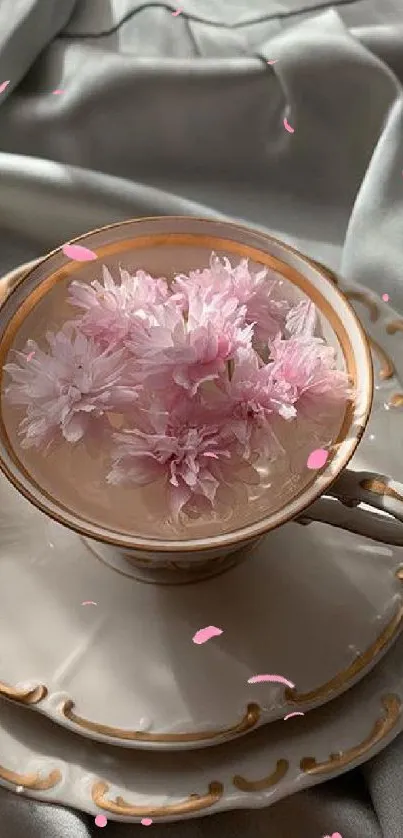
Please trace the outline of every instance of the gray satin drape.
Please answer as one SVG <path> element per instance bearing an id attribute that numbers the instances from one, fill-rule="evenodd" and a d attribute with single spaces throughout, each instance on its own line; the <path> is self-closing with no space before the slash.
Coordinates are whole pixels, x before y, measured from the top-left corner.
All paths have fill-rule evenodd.
<path id="1" fill-rule="evenodd" d="M 395 308 L 403 309 L 403 0 L 359 0 L 328 5 L 317 0 L 183 0 L 173 4 L 136 0 L 0 0 L 0 81 L 11 80 L 0 96 L 0 268 L 3 272 L 88 229 L 128 217 L 157 214 L 187 214 L 233 218 L 264 228 L 380 293 L 388 292 Z M 238 812 L 172 825 L 151 827 L 156 838 L 317 838 L 337 832 L 344 838 L 403 838 L 403 740 L 401 736 L 382 754 L 362 768 L 328 784 L 293 797 L 266 811 Z M 100 832 L 91 818 L 56 807 L 36 804 L 0 789 L 0 838 L 87 838 Z M 145 827 L 107 823 L 107 838 L 137 838 Z M 293 135 L 283 130 L 284 116 L 294 128 Z"/>

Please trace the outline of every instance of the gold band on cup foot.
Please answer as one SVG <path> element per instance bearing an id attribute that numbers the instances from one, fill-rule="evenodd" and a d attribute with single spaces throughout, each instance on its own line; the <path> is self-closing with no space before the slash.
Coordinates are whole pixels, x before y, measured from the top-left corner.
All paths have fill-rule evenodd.
<path id="1" fill-rule="evenodd" d="M 220 556 L 203 560 L 175 560 L 169 559 L 157 562 L 151 558 L 140 557 L 136 554 L 118 549 L 86 537 L 81 538 L 93 555 L 112 570 L 142 583 L 161 585 L 183 585 L 203 581 L 219 575 L 234 567 L 248 556 L 251 548 L 258 542 L 223 557 Z"/>

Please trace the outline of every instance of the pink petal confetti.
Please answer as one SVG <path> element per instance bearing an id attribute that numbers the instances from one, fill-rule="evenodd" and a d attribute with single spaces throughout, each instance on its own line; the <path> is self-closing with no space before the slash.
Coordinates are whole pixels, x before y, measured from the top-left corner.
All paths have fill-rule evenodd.
<path id="1" fill-rule="evenodd" d="M 265 62 L 269 65 L 272 65 L 278 62 L 276 61 L 278 60 L 267 60 L 267 62 Z"/>
<path id="2" fill-rule="evenodd" d="M 290 718 L 297 716 L 302 716 L 306 715 L 302 712 L 294 712 L 287 714 L 284 718 L 284 720 L 288 720 Z"/>
<path id="3" fill-rule="evenodd" d="M 291 126 L 286 118 L 284 118 L 283 121 L 284 128 L 290 133 L 294 133 L 294 131 L 295 129 L 291 127 Z"/>
<path id="4" fill-rule="evenodd" d="M 4 91 L 6 89 L 10 82 L 10 80 L 8 80 L 1 83 L 0 84 L 0 93 Z"/>
<path id="5" fill-rule="evenodd" d="M 324 838 L 342 838 L 341 834 L 338 832 L 336 832 L 331 835 L 328 835 L 322 837 Z"/>
<path id="6" fill-rule="evenodd" d="M 223 632 L 220 628 L 213 626 L 208 626 L 197 631 L 193 638 L 192 638 L 194 643 L 199 645 L 206 642 L 213 637 L 221 635 Z"/>
<path id="7" fill-rule="evenodd" d="M 178 9 L 174 12 L 172 12 L 172 16 L 176 16 L 175 17 L 182 13 L 183 10 L 182 9 Z"/>
<path id="8" fill-rule="evenodd" d="M 329 456 L 329 452 L 324 449 L 314 449 L 309 455 L 307 462 L 307 468 L 313 470 L 322 468 L 325 464 Z"/>
<path id="9" fill-rule="evenodd" d="M 390 301 L 388 300 L 390 299 L 388 294 L 387 293 L 383 293 L 385 294 L 382 294 L 382 300 L 386 302 Z"/>
<path id="10" fill-rule="evenodd" d="M 106 816 L 102 815 L 97 815 L 95 818 L 95 825 L 99 827 L 105 827 L 107 824 L 107 820 Z"/>
<path id="11" fill-rule="evenodd" d="M 96 606 L 97 604 L 96 602 L 92 601 L 86 601 L 82 602 L 83 607 L 85 605 L 92 605 Z"/>
<path id="12" fill-rule="evenodd" d="M 74 261 L 84 262 L 86 261 L 97 260 L 97 255 L 93 251 L 85 247 L 78 245 L 73 245 L 67 244 L 62 247 L 62 253 L 70 259 Z"/>
<path id="13" fill-rule="evenodd" d="M 27 356 L 26 355 L 27 361 L 31 361 L 35 354 L 35 351 L 31 351 Z"/>
<path id="14" fill-rule="evenodd" d="M 141 818 L 141 825 L 146 826 L 150 826 L 153 822 L 154 821 L 150 818 L 145 817 L 147 818 Z"/>
<path id="15" fill-rule="evenodd" d="M 64 91 L 61 89 L 56 89 L 51 92 L 55 95 L 62 94 Z"/>
<path id="16" fill-rule="evenodd" d="M 287 679 L 280 675 L 272 674 L 259 674 L 248 679 L 248 683 L 253 684 L 255 683 L 268 682 L 280 683 L 291 688 L 295 688 L 295 684 Z"/>

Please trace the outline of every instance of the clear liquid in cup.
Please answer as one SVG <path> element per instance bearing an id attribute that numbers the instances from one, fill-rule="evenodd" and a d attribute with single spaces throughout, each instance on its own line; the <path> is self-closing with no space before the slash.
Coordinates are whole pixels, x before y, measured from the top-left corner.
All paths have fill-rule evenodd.
<path id="1" fill-rule="evenodd" d="M 166 485 L 162 479 L 144 487 L 109 485 L 106 480 L 111 464 L 113 442 L 105 440 L 100 444 L 86 437 L 74 445 L 62 440 L 47 452 L 33 448 L 25 449 L 21 447 L 18 427 L 26 411 L 11 405 L 4 396 L 4 388 L 11 380 L 5 372 L 3 378 L 2 409 L 3 420 L 10 443 L 21 464 L 43 491 L 72 513 L 85 521 L 128 536 L 171 540 L 209 537 L 228 533 L 253 523 L 281 509 L 315 480 L 315 474 L 306 465 L 310 453 L 316 448 L 326 448 L 336 440 L 345 417 L 346 403 L 340 402 L 324 426 L 300 417 L 290 423 L 282 422 L 278 432 L 286 455 L 270 461 L 260 460 L 257 465 L 258 478 L 249 483 L 250 475 L 246 469 L 243 479 L 235 482 L 229 490 L 222 491 L 216 508 L 196 518 L 181 516 L 179 523 L 173 521 L 168 508 Z M 30 312 L 17 332 L 12 348 L 23 351 L 27 340 L 32 338 L 46 352 L 47 346 L 44 336 L 47 331 L 57 331 L 79 313 L 68 302 L 68 289 L 73 277 L 69 276 L 57 282 Z M 176 269 L 163 270 L 162 264 L 143 263 L 138 253 L 133 258 L 126 257 L 122 266 L 133 272 L 141 268 L 156 276 L 173 276 Z M 102 278 L 101 265 L 97 262 L 82 266 L 74 278 L 85 282 Z M 278 291 L 282 299 L 289 299 L 296 303 L 305 296 L 286 279 Z M 343 356 L 329 324 L 322 320 L 320 332 L 337 350 L 339 368 L 344 369 Z M 123 423 L 123 416 L 115 413 L 110 419 L 112 431 Z M 107 265 L 117 281 L 116 259 L 101 261 Z M 204 261 L 193 258 L 191 267 L 199 267 Z M 6 359 L 6 364 L 14 360 L 12 351 Z M 252 269 L 263 267 L 250 262 Z"/>

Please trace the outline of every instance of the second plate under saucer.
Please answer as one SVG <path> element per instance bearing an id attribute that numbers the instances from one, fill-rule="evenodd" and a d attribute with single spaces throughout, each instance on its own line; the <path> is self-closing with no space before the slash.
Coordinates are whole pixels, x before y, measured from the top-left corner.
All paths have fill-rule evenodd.
<path id="1" fill-rule="evenodd" d="M 159 749 L 195 748 L 224 742 L 289 713 L 320 705 L 347 689 L 370 669 L 397 636 L 403 624 L 403 586 L 399 576 L 403 548 L 390 548 L 321 524 L 304 527 L 293 522 L 266 536 L 246 559 L 220 576 L 191 585 L 163 586 L 146 584 L 126 576 L 98 560 L 78 536 L 44 517 L 1 478 L 0 486 L 0 694 L 37 709 L 69 729 L 98 740 L 128 747 Z M 199 646 L 192 642 L 197 631 L 208 626 L 221 627 L 224 633 Z M 292 689 L 278 683 L 247 683 L 256 674 L 278 674 L 296 685 Z"/>

